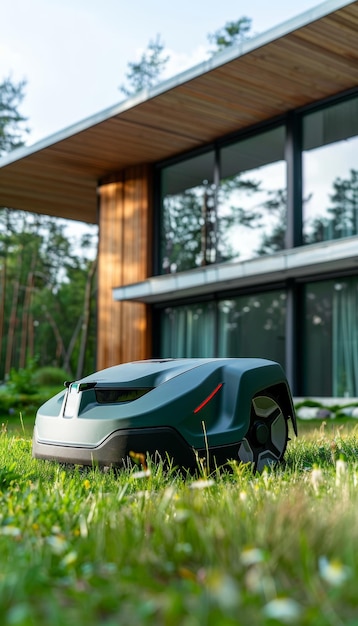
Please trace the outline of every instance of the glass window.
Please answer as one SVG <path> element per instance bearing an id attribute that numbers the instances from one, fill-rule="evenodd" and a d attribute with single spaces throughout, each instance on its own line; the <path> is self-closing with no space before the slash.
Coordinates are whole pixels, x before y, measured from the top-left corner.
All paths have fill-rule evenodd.
<path id="1" fill-rule="evenodd" d="M 215 354 L 215 305 L 212 303 L 195 304 L 175 307 L 169 307 L 164 310 L 161 317 L 161 356 L 174 358 L 189 357 L 213 357 Z"/>
<path id="2" fill-rule="evenodd" d="M 286 306 L 286 294 L 282 291 L 275 291 L 223 300 L 219 302 L 218 326 L 219 330 L 218 343 L 218 356 L 225 357 L 254 357 L 271 359 L 280 363 L 284 368 L 285 362 L 285 328 Z"/>
<path id="3" fill-rule="evenodd" d="M 303 364 L 304 380 L 303 395 L 312 396 L 357 397 L 358 393 L 358 279 L 353 277 L 339 280 L 332 280 L 312 283 L 305 286 L 304 347 L 304 360 Z"/>
<path id="4" fill-rule="evenodd" d="M 215 188 L 213 183 L 214 169 L 214 151 L 201 155 L 162 169 L 162 216 L 161 239 L 161 273 L 172 273 L 190 269 L 213 261 L 213 228 L 210 233 L 204 226 L 206 222 L 211 222 L 214 205 Z"/>
<path id="5" fill-rule="evenodd" d="M 179 358 L 184 357 L 255 357 L 271 359 L 280 362 L 284 367 L 285 361 L 285 335 L 286 293 L 276 290 L 264 293 L 222 300 L 217 303 L 212 302 L 170 307 L 163 309 L 161 323 L 161 357 Z M 218 330 L 216 330 L 216 314 L 218 318 Z M 219 348 L 216 355 L 216 344 Z"/>
<path id="6" fill-rule="evenodd" d="M 336 239 L 358 234 L 358 97 L 306 115 L 303 120 L 303 232 L 304 242 L 308 243 Z"/>
<path id="7" fill-rule="evenodd" d="M 218 192 L 218 260 L 243 260 L 267 253 L 275 252 L 284 248 L 284 238 L 286 227 L 286 208 L 287 204 L 286 181 L 286 164 L 284 159 L 285 137 L 285 126 L 276 128 L 243 140 L 222 149 L 220 153 L 220 186 Z"/>
<path id="8" fill-rule="evenodd" d="M 286 226 L 286 164 L 284 159 L 285 137 L 285 127 L 281 126 L 221 148 L 218 162 L 220 183 L 217 189 L 215 175 L 215 152 L 211 151 L 162 169 L 161 273 L 171 273 L 190 269 L 203 265 L 231 260 L 243 260 L 263 254 L 275 252 L 284 248 L 284 238 Z"/>

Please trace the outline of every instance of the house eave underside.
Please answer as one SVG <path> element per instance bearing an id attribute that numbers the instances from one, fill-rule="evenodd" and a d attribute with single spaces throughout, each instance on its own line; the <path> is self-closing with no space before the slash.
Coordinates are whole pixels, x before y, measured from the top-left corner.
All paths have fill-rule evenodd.
<path id="1" fill-rule="evenodd" d="M 145 93 L 140 94 L 30 147 L 20 149 L 0 160 L 0 206 L 4 206 L 93 223 L 97 220 L 97 187 L 100 181 L 124 169 L 144 163 L 155 163 L 213 142 L 217 139 L 337 94 L 356 88 L 358 84 L 358 1 L 329 0 L 308 12 L 237 47 L 232 48 Z"/>

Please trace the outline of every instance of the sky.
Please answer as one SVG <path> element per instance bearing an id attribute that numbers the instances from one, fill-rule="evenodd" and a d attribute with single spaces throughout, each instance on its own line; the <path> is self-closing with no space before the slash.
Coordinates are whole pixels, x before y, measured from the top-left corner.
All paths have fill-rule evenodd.
<path id="1" fill-rule="evenodd" d="M 4 0 L 1 9 L 0 66 L 0 83 L 9 76 L 14 83 L 26 79 L 25 97 L 19 111 L 27 118 L 27 125 L 30 130 L 25 143 L 31 145 L 42 139 L 69 127 L 122 101 L 124 97 L 118 87 L 125 82 L 129 62 L 137 61 L 150 43 L 159 34 L 170 58 L 164 78 L 169 78 L 205 60 L 210 46 L 207 35 L 222 28 L 226 23 L 244 16 L 252 19 L 252 34 L 262 33 L 321 4 L 318 0 L 283 1 L 251 0 L 247 2 L 228 0 L 130 0 Z"/>

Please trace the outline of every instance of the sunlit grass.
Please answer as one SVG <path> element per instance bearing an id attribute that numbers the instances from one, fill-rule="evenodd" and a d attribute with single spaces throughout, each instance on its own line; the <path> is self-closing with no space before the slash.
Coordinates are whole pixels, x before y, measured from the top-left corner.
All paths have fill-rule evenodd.
<path id="1" fill-rule="evenodd" d="M 149 624 L 175 626 L 294 624 L 326 625 L 357 624 L 358 542 L 358 499 L 357 430 L 353 422 L 302 425 L 300 438 L 290 440 L 284 465 L 255 475 L 249 466 L 232 464 L 232 471 L 186 477 L 176 471 L 164 472 L 161 466 L 103 473 L 97 469 L 65 468 L 57 464 L 32 459 L 30 435 L 21 428 L 12 432 L 4 427 L 0 439 L 0 610 L 3 624 L 37 625 L 100 624 L 108 626 Z"/>

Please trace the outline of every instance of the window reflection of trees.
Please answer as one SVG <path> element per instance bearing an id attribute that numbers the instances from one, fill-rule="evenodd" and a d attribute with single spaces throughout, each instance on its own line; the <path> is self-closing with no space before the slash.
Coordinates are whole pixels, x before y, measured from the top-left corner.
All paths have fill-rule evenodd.
<path id="1" fill-rule="evenodd" d="M 165 198 L 164 203 L 165 209 L 164 214 L 165 248 L 163 256 L 163 271 L 167 273 L 186 270 L 208 264 L 248 258 L 274 253 L 284 249 L 285 245 L 287 194 L 286 189 L 266 190 L 262 181 L 239 175 L 221 181 L 218 193 L 218 210 L 216 206 L 216 190 L 213 184 L 187 190 L 182 194 Z M 348 178 L 337 177 L 332 184 L 332 191 L 329 195 L 330 205 L 326 208 L 322 207 L 322 215 L 306 220 L 304 231 L 304 243 L 308 244 L 351 236 L 358 234 L 358 170 L 351 169 Z M 245 207 L 249 199 L 258 199 L 262 200 Z M 310 204 L 312 194 L 304 200 L 304 204 Z"/>
<path id="2" fill-rule="evenodd" d="M 358 199 L 358 177 L 357 160 L 358 138 L 358 97 L 353 97 L 310 112 L 302 117 L 302 137 L 303 193 L 305 200 L 303 207 L 303 243 L 311 243 L 342 238 L 358 234 L 358 219 L 357 215 Z"/>
<path id="3" fill-rule="evenodd" d="M 212 150 L 164 169 L 163 180 L 161 271 L 167 273 L 183 271 L 209 264 L 243 260 L 284 250 L 287 214 L 286 163 L 284 159 L 285 127 L 280 126 L 222 147 L 219 151 Z M 302 202 L 303 224 L 303 244 L 337 239 L 358 234 L 358 168 L 354 167 L 358 142 L 358 99 L 353 99 L 305 115 L 302 122 L 303 130 L 303 198 Z"/>
<path id="4" fill-rule="evenodd" d="M 337 177 L 332 184 L 332 193 L 329 194 L 330 206 L 321 208 L 321 215 L 307 220 L 305 226 L 305 243 L 311 243 L 342 238 L 358 234 L 358 170 L 351 169 L 348 178 L 343 178 Z"/>
<path id="5" fill-rule="evenodd" d="M 176 272 L 214 263 L 236 260 L 243 260 L 282 249 L 284 228 L 286 221 L 286 167 L 284 156 L 285 128 L 280 126 L 222 147 L 218 152 L 210 151 L 165 168 L 162 173 L 162 227 L 161 264 L 163 273 Z"/>
<path id="6" fill-rule="evenodd" d="M 221 181 L 217 191 L 215 185 L 204 181 L 203 185 L 186 190 L 182 193 L 165 197 L 163 201 L 163 219 L 162 272 L 167 273 L 182 271 L 209 264 L 234 260 L 241 260 L 283 249 L 286 218 L 286 189 L 266 189 L 261 181 L 255 178 L 255 171 L 247 174 L 239 174 Z M 265 179 L 265 172 L 259 172 Z"/>
<path id="7" fill-rule="evenodd" d="M 205 185 L 202 187 L 197 187 L 187 190 L 183 193 L 171 196 L 164 197 L 163 226 L 164 237 L 162 255 L 162 267 L 164 273 L 174 273 L 202 265 L 201 234 L 203 224 L 202 209 L 203 199 L 210 191 L 205 191 Z"/>
<path id="8" fill-rule="evenodd" d="M 229 250 L 231 260 L 242 260 L 275 252 L 284 249 L 287 218 L 287 193 L 285 188 L 271 189 L 265 188 L 264 183 L 267 176 L 264 167 L 258 172 L 262 178 L 261 181 L 250 178 L 245 179 L 240 175 L 229 181 L 221 181 L 219 200 L 219 216 L 221 245 L 224 249 Z M 284 182 L 284 163 L 278 163 L 270 166 L 271 173 L 275 169 L 276 177 Z M 251 177 L 256 173 L 250 173 Z"/>

